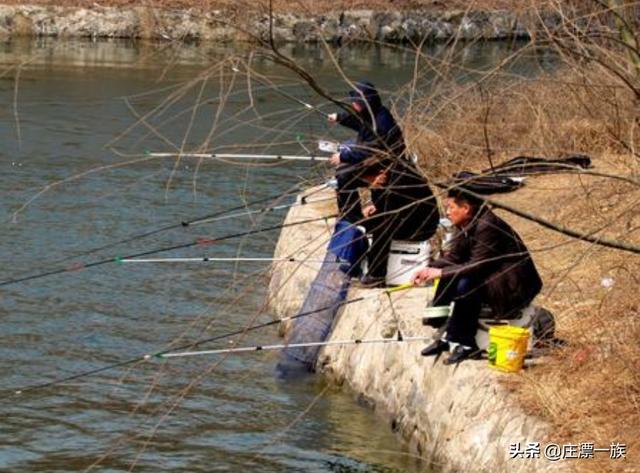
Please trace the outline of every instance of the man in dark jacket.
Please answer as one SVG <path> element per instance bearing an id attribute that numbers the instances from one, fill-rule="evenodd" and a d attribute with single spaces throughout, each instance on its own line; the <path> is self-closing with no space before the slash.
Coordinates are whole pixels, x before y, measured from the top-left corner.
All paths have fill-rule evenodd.
<path id="1" fill-rule="evenodd" d="M 338 123 L 357 132 L 357 138 L 341 146 L 340 152 L 333 155 L 330 159 L 331 164 L 337 167 L 336 176 L 338 183 L 337 195 L 338 207 L 341 218 L 353 223 L 361 221 L 363 217 L 357 188 L 365 186 L 362 181 L 362 163 L 367 159 L 375 157 L 380 160 L 387 159 L 391 160 L 404 159 L 405 147 L 403 135 L 392 114 L 382 103 L 381 99 L 374 85 L 366 80 L 355 83 L 355 87 L 349 94 L 354 113 L 343 112 L 329 115 L 329 122 Z"/>
<path id="2" fill-rule="evenodd" d="M 458 230 L 444 256 L 413 276 L 413 282 L 418 284 L 441 278 L 434 303 L 439 306 L 454 302 L 454 310 L 447 323 L 445 338 L 436 341 L 421 352 L 425 356 L 435 355 L 447 350 L 455 343 L 455 348 L 445 364 L 456 363 L 479 354 L 475 338 L 482 303 L 488 303 L 496 317 L 511 318 L 528 305 L 542 288 L 542 282 L 526 247 L 515 231 L 503 220 L 498 217 L 483 203 L 461 190 L 454 190 L 449 193 L 447 201 L 447 217 Z"/>
<path id="3" fill-rule="evenodd" d="M 365 217 L 364 225 L 372 236 L 372 243 L 368 253 L 368 273 L 362 282 L 369 286 L 383 285 L 386 275 L 388 258 L 392 240 L 423 241 L 430 239 L 437 230 L 440 216 L 436 200 L 428 184 L 427 179 L 416 171 L 411 164 L 403 160 L 397 160 L 387 166 L 378 162 L 365 170 L 363 178 L 370 184 L 372 202 L 363 209 Z"/>

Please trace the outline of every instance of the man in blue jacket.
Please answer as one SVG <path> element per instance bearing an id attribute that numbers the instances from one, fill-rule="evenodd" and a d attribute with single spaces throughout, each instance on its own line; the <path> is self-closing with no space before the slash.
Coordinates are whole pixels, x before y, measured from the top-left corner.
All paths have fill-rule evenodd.
<path id="1" fill-rule="evenodd" d="M 338 123 L 357 132 L 356 139 L 343 145 L 339 153 L 335 153 L 330 159 L 330 163 L 337 167 L 336 176 L 338 182 L 337 197 L 339 211 L 342 219 L 355 223 L 362 221 L 363 217 L 357 187 L 366 187 L 367 183 L 363 182 L 361 174 L 363 167 L 361 166 L 366 159 L 374 157 L 379 161 L 394 161 L 398 159 L 404 159 L 405 149 L 404 139 L 401 130 L 390 111 L 383 105 L 380 97 L 374 85 L 367 81 L 361 81 L 354 84 L 355 88 L 348 93 L 355 113 L 343 112 L 329 115 L 329 122 Z"/>

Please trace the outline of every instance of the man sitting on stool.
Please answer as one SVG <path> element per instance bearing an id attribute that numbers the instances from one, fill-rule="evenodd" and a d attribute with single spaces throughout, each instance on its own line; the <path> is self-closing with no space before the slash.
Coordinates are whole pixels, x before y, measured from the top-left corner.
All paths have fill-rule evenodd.
<path id="1" fill-rule="evenodd" d="M 392 240 L 401 240 L 415 242 L 428 241 L 436 232 L 440 217 L 436 200 L 425 177 L 416 170 L 413 164 L 403 159 L 390 160 L 373 158 L 373 162 L 362 171 L 362 180 L 369 184 L 371 192 L 371 203 L 365 206 L 363 212 L 366 218 L 363 223 L 367 230 L 372 236 L 372 243 L 367 254 L 369 274 L 360 281 L 366 286 L 371 287 L 384 286 L 387 272 L 387 266 Z"/>
<path id="2" fill-rule="evenodd" d="M 436 355 L 455 347 L 445 364 L 452 364 L 480 355 L 475 338 L 482 303 L 488 303 L 495 317 L 511 318 L 520 310 L 528 305 L 542 288 L 542 282 L 529 253 L 522 240 L 508 224 L 497 216 L 480 200 L 473 197 L 460 188 L 449 191 L 446 203 L 447 217 L 458 230 L 451 243 L 450 249 L 439 259 L 431 262 L 430 266 L 414 274 L 412 281 L 415 285 L 441 278 L 433 305 L 447 305 L 454 301 L 454 309 L 447 323 L 445 336 L 422 350 L 422 356 Z"/>

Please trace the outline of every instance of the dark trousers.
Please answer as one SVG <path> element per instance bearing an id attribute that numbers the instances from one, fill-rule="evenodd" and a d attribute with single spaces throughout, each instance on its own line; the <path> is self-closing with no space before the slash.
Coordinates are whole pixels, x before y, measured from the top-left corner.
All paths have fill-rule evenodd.
<path id="1" fill-rule="evenodd" d="M 389 253 L 394 231 L 393 225 L 390 224 L 390 219 L 383 216 L 374 216 L 363 221 L 368 234 L 371 234 L 371 244 L 367 253 L 368 273 L 371 277 L 382 278 L 386 276 Z"/>
<path id="2" fill-rule="evenodd" d="M 339 214 L 339 218 L 355 224 L 361 224 L 363 219 L 362 211 L 358 189 L 360 187 L 366 187 L 368 183 L 361 181 L 352 165 L 342 164 L 336 170 L 336 179 L 338 184 L 337 191 L 337 203 Z"/>
<path id="3" fill-rule="evenodd" d="M 447 333 L 446 339 L 450 342 L 459 343 L 471 347 L 476 347 L 475 336 L 477 331 L 478 323 L 483 295 L 482 285 L 471 277 L 455 277 L 453 278 L 443 278 L 438 285 L 438 290 L 434 300 L 434 305 L 447 305 L 454 301 L 454 310 L 448 321 L 446 329 Z"/>

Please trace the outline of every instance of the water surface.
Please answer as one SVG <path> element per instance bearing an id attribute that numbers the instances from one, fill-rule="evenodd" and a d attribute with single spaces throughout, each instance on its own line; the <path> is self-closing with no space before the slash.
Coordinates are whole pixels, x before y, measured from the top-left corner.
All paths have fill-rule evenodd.
<path id="1" fill-rule="evenodd" d="M 290 190 L 296 186 L 323 182 L 330 171 L 322 165 L 303 163 L 227 163 L 189 158 L 150 159 L 144 152 L 204 149 L 210 151 L 309 154 L 318 138 L 344 139 L 349 133 L 327 127 L 322 117 L 283 95 L 288 93 L 328 111 L 332 110 L 293 74 L 257 54 L 223 47 L 175 46 L 125 42 L 40 41 L 8 42 L 0 45 L 0 219 L 0 280 L 5 280 L 235 233 L 282 222 L 283 212 L 239 217 L 188 228 L 179 227 L 88 254 L 83 253 L 130 237 Z M 386 422 L 359 405 L 348 391 L 326 387 L 318 376 L 295 382 L 280 382 L 273 377 L 277 353 L 261 353 L 221 358 L 196 358 L 138 363 L 18 396 L 5 393 L 0 405 L 0 468 L 4 471 L 82 471 L 94 465 L 96 471 L 268 471 L 361 472 L 426 471 L 428 466 L 411 455 Z M 268 263 L 108 264 L 1 287 L 0 317 L 0 377 L 4 388 L 11 391 L 161 350 L 172 344 L 213 336 L 272 319 L 262 308 L 266 292 Z M 336 59 L 351 79 L 368 77 L 384 91 L 398 90 L 412 78 L 415 54 L 398 48 L 343 48 Z M 208 245 L 157 253 L 157 257 L 271 257 L 278 234 L 274 231 Z M 460 49 L 455 80 L 473 80 L 479 68 L 488 68 L 513 52 L 518 45 L 491 43 Z M 321 47 L 296 47 L 286 49 L 330 91 L 341 98 L 349 90 Z M 238 344 L 277 343 L 275 328 L 247 334 Z M 513 64 L 512 73 L 529 75 L 535 72 L 535 60 Z M 257 74 L 248 79 L 242 60 L 248 61 Z M 424 50 L 431 55 L 444 54 L 442 46 Z M 427 88 L 435 76 L 428 74 L 419 83 Z M 207 348 L 227 346 L 225 340 Z"/>

